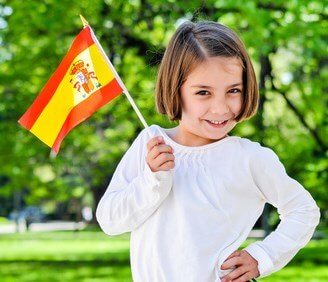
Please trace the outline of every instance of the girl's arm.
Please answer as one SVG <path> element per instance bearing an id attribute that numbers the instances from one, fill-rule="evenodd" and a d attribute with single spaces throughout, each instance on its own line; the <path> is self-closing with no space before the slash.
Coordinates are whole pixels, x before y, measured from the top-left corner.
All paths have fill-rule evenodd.
<path id="1" fill-rule="evenodd" d="M 146 131 L 143 131 L 138 137 L 126 153 L 119 164 L 104 195 L 100 201 L 97 208 L 96 215 L 99 224 L 105 233 L 112 235 L 120 234 L 131 231 L 139 226 L 153 214 L 170 192 L 172 185 L 172 170 L 152 172 L 146 161 L 147 153 L 147 147 L 148 137 Z"/>
<path id="2" fill-rule="evenodd" d="M 250 165 L 254 180 L 260 192 L 265 200 L 277 208 L 281 220 L 276 230 L 266 237 L 263 241 L 252 244 L 246 248 L 246 251 L 254 257 L 258 262 L 258 266 L 261 276 L 266 276 L 275 271 L 279 270 L 289 262 L 301 248 L 305 246 L 310 240 L 319 221 L 320 215 L 319 209 L 310 194 L 296 181 L 287 175 L 285 169 L 275 154 L 269 149 L 261 147 L 261 154 L 252 160 Z"/>

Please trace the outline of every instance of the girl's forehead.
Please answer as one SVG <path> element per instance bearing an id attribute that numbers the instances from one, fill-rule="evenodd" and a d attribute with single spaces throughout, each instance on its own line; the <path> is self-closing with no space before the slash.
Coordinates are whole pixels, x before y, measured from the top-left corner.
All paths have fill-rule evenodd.
<path id="1" fill-rule="evenodd" d="M 236 57 L 226 57 L 218 56 L 216 57 L 209 57 L 197 63 L 187 76 L 190 77 L 188 76 L 198 75 L 196 76 L 202 75 L 206 75 L 204 76 L 214 73 L 224 73 L 234 75 L 242 75 L 242 71 L 243 69 L 242 64 L 240 59 Z"/>
<path id="2" fill-rule="evenodd" d="M 183 86 L 192 87 L 200 87 L 215 88 L 222 87 L 234 85 L 240 85 L 243 83 L 242 72 L 243 74 L 243 69 L 240 62 L 238 58 L 233 57 L 229 58 L 225 57 L 212 57 L 199 63 L 187 76 Z"/>

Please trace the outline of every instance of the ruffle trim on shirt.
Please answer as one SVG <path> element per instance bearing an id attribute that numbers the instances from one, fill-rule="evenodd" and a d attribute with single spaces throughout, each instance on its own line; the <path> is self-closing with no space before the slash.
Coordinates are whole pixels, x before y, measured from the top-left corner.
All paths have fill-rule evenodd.
<path id="1" fill-rule="evenodd" d="M 202 151 L 210 149 L 215 148 L 228 141 L 241 139 L 240 137 L 236 136 L 228 136 L 222 139 L 216 141 L 212 143 L 200 146 L 188 146 L 182 145 L 174 141 L 167 133 L 166 129 L 159 127 L 161 126 L 155 125 L 151 125 L 149 129 L 150 129 L 153 135 L 154 136 L 158 135 L 163 136 L 165 142 L 173 147 L 174 147 L 175 151 L 190 151 L 188 152 L 195 151 Z"/>

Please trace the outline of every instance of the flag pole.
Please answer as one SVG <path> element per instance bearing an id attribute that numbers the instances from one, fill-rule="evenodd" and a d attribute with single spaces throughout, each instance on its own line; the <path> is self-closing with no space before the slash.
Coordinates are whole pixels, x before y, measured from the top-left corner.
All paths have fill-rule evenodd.
<path id="1" fill-rule="evenodd" d="M 128 91 L 123 82 L 110 61 L 102 47 L 98 40 L 89 24 L 81 14 L 80 17 L 84 28 L 88 26 L 90 27 L 90 29 L 92 36 L 94 40 L 101 52 L 107 64 L 113 73 L 117 80 L 123 90 L 123 92 L 126 96 L 131 105 L 145 128 L 148 129 L 149 127 L 143 116 L 140 111 L 129 92 Z"/>
<path id="2" fill-rule="evenodd" d="M 82 22 L 83 26 L 83 28 L 84 28 L 89 25 L 89 24 L 85 18 L 81 15 L 80 14 L 80 18 Z"/>

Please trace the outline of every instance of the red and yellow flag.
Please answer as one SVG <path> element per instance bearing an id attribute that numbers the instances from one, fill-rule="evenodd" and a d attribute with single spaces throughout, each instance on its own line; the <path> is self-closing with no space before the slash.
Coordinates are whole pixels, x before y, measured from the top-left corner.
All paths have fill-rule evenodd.
<path id="1" fill-rule="evenodd" d="M 51 148 L 58 153 L 62 141 L 67 134 L 76 126 L 92 115 L 97 110 L 123 92 L 123 88 L 119 82 L 120 80 L 107 58 L 88 24 L 77 36 L 73 42 L 71 47 L 66 55 L 39 95 L 18 122 Z"/>

